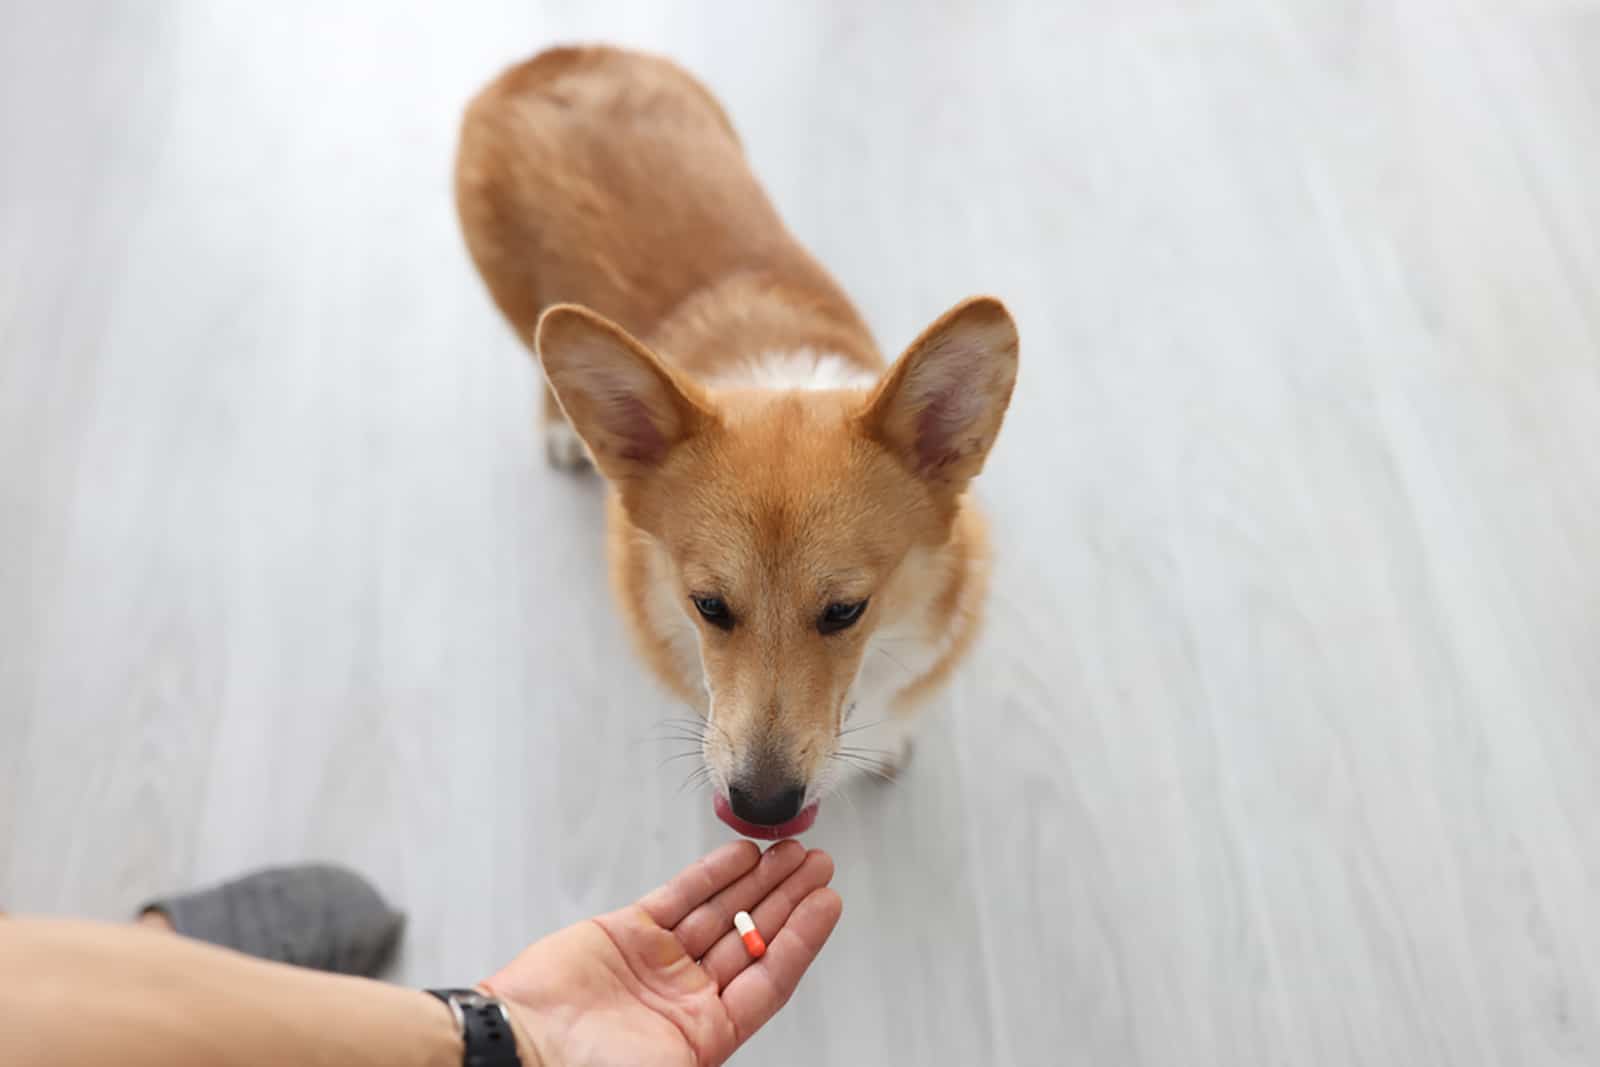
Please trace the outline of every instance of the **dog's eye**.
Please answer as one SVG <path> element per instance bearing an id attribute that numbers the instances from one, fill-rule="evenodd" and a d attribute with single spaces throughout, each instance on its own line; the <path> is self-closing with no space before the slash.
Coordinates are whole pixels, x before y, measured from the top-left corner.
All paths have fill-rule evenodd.
<path id="1" fill-rule="evenodd" d="M 855 624 L 862 616 L 869 602 L 865 599 L 857 602 L 845 603 L 837 602 L 829 605 L 818 619 L 817 628 L 824 635 L 839 632 Z"/>
<path id="2" fill-rule="evenodd" d="M 692 596 L 691 600 L 702 617 L 711 624 L 725 630 L 731 630 L 734 623 L 733 617 L 726 604 L 721 598 L 713 597 Z"/>

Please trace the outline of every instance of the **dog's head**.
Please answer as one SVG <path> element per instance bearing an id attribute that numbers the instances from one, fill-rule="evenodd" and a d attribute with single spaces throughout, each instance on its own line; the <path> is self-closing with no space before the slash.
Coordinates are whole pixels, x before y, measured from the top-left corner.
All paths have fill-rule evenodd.
<path id="1" fill-rule="evenodd" d="M 999 430 L 1016 378 L 1018 343 L 1012 319 L 999 301 L 980 297 L 957 306 L 930 326 L 876 383 L 859 389 L 788 391 L 707 388 L 684 378 L 618 326 L 575 305 L 550 308 L 540 320 L 536 346 L 554 392 L 635 526 L 658 545 L 668 564 L 676 609 L 697 630 L 709 719 L 703 751 L 723 806 L 744 823 L 770 827 L 791 823 L 813 803 L 835 755 L 869 637 L 954 579 L 938 549 L 948 541 L 962 491 L 979 470 Z"/>

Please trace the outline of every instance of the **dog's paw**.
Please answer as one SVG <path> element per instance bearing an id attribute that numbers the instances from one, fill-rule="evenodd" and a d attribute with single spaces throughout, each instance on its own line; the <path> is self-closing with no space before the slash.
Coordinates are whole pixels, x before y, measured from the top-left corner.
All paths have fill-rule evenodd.
<path id="1" fill-rule="evenodd" d="M 575 471 L 581 470 L 590 465 L 588 452 L 581 439 L 565 419 L 551 419 L 544 424 L 543 431 L 546 456 L 550 466 L 558 470 Z"/>

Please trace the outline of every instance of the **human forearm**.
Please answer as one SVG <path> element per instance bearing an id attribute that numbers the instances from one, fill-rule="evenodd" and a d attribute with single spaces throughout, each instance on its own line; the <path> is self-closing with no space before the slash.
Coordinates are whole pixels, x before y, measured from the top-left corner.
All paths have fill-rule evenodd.
<path id="1" fill-rule="evenodd" d="M 254 1067 L 291 1063 L 314 1067 L 460 1067 L 463 1046 L 448 1008 L 424 993 L 374 982 L 269 963 L 176 936 L 125 926 L 41 919 L 0 919 L 0 1062 L 15 1067 L 121 1064 L 125 1067 L 211 1065 Z"/>

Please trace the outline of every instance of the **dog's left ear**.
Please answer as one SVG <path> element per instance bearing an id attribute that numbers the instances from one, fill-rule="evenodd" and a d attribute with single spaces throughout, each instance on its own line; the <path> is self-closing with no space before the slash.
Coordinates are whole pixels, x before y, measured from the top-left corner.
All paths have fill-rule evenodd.
<path id="1" fill-rule="evenodd" d="M 872 395 L 860 421 L 865 432 L 898 456 L 907 467 L 935 486 L 957 493 L 979 472 L 998 433 L 1013 390 L 1017 371 L 1019 343 L 1015 324 L 1002 302 L 990 297 L 974 297 L 956 305 L 925 330 L 888 371 Z"/>

